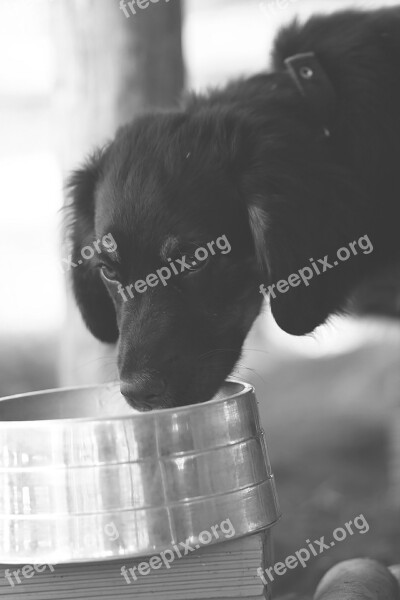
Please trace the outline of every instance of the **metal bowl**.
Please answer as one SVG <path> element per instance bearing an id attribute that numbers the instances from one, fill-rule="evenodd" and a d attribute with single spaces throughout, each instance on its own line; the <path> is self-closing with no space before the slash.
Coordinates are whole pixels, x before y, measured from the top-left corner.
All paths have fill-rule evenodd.
<path id="1" fill-rule="evenodd" d="M 228 380 L 216 398 L 209 402 L 180 408 L 139 413 L 130 408 L 119 393 L 117 384 L 55 390 L 4 398 L 0 403 L 0 562 L 9 564 L 78 562 L 155 554 L 179 542 L 188 540 L 196 546 L 201 533 L 229 519 L 235 532 L 232 537 L 239 537 L 271 526 L 280 517 L 276 494 L 253 387 L 234 380 Z M 225 540 L 213 536 L 212 542 Z"/>

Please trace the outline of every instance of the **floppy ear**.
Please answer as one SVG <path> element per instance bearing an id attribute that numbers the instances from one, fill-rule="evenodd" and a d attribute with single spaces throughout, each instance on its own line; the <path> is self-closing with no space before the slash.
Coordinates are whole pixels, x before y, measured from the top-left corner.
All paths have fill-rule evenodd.
<path id="1" fill-rule="evenodd" d="M 300 188 L 294 201 L 277 195 L 264 198 L 258 196 L 251 198 L 249 206 L 249 222 L 254 242 L 261 280 L 268 289 L 272 314 L 279 327 L 291 335 L 305 335 L 324 323 L 330 315 L 341 310 L 353 286 L 359 264 L 360 257 L 352 256 L 348 261 L 333 265 L 337 252 L 341 247 L 347 246 L 355 239 L 353 230 L 357 225 L 357 230 L 362 231 L 361 218 L 355 219 L 347 209 L 356 196 L 356 192 L 352 186 L 341 185 L 339 189 L 333 190 L 333 194 L 337 193 L 341 201 L 323 206 L 323 195 L 317 193 L 316 201 L 303 204 L 300 199 L 301 193 Z M 318 261 L 328 255 L 332 268 L 324 270 L 324 264 Z M 325 186 L 329 189 L 330 184 L 328 180 Z M 330 193 L 326 189 L 325 197 Z M 303 270 L 304 278 L 299 274 Z"/>
<path id="2" fill-rule="evenodd" d="M 71 202 L 67 207 L 68 213 L 66 226 L 67 232 L 67 237 L 72 254 L 72 261 L 76 266 L 71 269 L 72 284 L 75 297 L 85 323 L 93 335 L 102 342 L 115 343 L 119 336 L 114 306 L 105 286 L 101 280 L 99 271 L 90 259 L 82 261 L 81 249 L 87 246 L 91 246 L 95 240 L 94 225 L 95 199 L 95 191 L 101 173 L 102 153 L 97 151 L 83 166 L 72 174 L 67 185 Z"/>
<path id="3" fill-rule="evenodd" d="M 309 258 L 302 247 L 303 242 L 300 238 L 297 244 L 282 231 L 280 235 L 273 215 L 269 216 L 258 200 L 249 207 L 249 221 L 254 243 L 257 260 L 262 281 L 268 290 L 272 314 L 279 327 L 291 335 L 303 335 L 309 333 L 326 320 L 330 312 L 330 306 L 326 301 L 323 286 L 326 282 L 318 281 L 315 272 L 311 283 L 307 286 L 299 279 L 300 283 L 297 288 L 282 284 L 280 289 L 286 290 L 283 294 L 276 287 L 279 282 L 287 281 L 290 274 L 297 273 L 301 268 L 311 267 Z M 295 230 L 293 234 L 298 235 Z"/>

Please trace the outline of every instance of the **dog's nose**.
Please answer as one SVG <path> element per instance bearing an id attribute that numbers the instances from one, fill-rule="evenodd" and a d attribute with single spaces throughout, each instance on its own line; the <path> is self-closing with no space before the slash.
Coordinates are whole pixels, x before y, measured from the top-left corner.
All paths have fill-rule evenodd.
<path id="1" fill-rule="evenodd" d="M 144 410 L 150 410 L 156 407 L 165 391 L 165 383 L 159 378 L 153 375 L 146 373 L 135 373 L 130 376 L 128 381 L 122 381 L 120 385 L 121 393 L 132 407 Z"/>

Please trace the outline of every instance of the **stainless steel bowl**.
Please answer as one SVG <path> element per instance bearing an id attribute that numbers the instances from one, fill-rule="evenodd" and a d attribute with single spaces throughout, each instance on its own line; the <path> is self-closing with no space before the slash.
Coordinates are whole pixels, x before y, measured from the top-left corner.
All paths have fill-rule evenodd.
<path id="1" fill-rule="evenodd" d="M 207 403 L 173 409 L 139 413 L 128 407 L 115 384 L 91 387 L 54 390 L 5 398 L 0 403 L 0 563 L 17 564 L 52 564 L 149 555 L 157 553 L 176 543 L 188 540 L 196 546 L 200 534 L 229 519 L 237 537 L 270 527 L 279 517 L 276 493 L 253 388 L 236 380 L 228 380 L 216 398 Z"/>

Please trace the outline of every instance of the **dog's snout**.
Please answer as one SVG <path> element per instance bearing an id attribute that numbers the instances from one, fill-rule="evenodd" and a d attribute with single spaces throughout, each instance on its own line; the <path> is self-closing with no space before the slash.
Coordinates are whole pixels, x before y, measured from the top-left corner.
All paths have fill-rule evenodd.
<path id="1" fill-rule="evenodd" d="M 157 407 L 165 391 L 165 384 L 163 380 L 151 374 L 145 373 L 135 373 L 130 376 L 128 381 L 122 381 L 120 387 L 122 395 L 125 397 L 129 404 L 135 408 L 147 410 Z"/>

